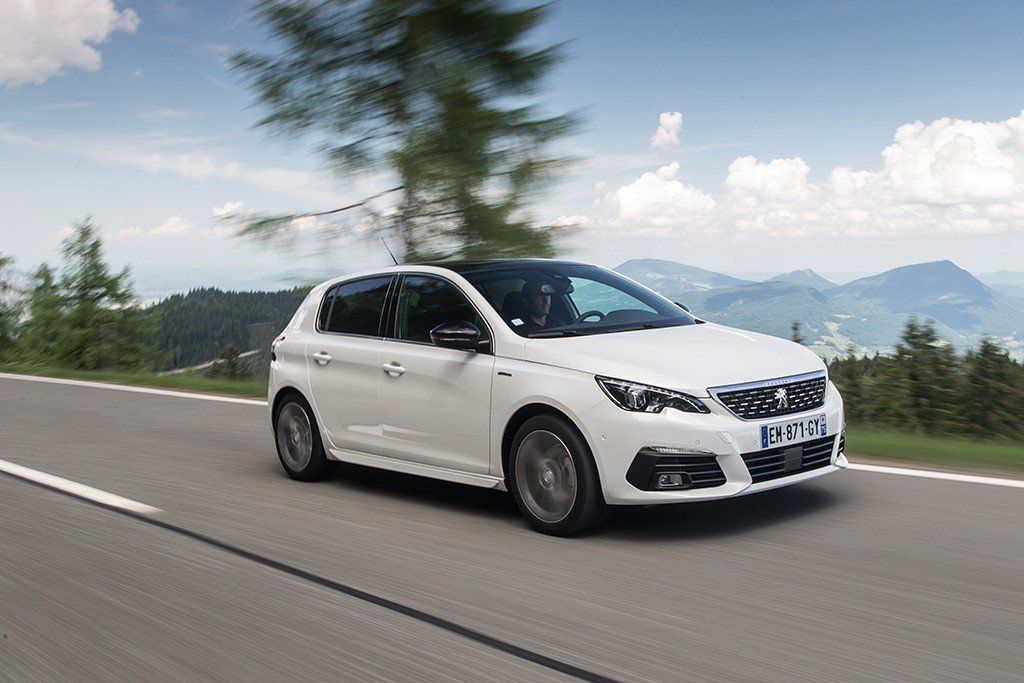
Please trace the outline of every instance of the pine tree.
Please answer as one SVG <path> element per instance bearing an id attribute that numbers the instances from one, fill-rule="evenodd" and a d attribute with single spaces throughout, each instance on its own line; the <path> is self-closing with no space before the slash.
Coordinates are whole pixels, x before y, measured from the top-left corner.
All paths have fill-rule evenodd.
<path id="1" fill-rule="evenodd" d="M 940 340 L 931 321 L 920 323 L 912 317 L 907 323 L 900 341 L 897 345 L 894 359 L 902 397 L 906 404 L 904 412 L 915 425 L 926 430 L 955 431 L 961 418 L 961 407 L 956 400 L 957 378 L 957 359 L 953 348 Z"/>
<path id="2" fill-rule="evenodd" d="M 791 340 L 799 344 L 804 345 L 805 343 L 805 338 L 803 336 L 801 329 L 801 323 L 798 321 L 793 321 L 791 324 Z"/>
<path id="3" fill-rule="evenodd" d="M 63 269 L 59 281 L 62 298 L 62 315 L 59 320 L 58 346 L 52 355 L 60 366 L 83 369 L 115 368 L 132 369 L 149 369 L 158 354 L 154 343 L 158 322 L 136 305 L 130 282 L 129 268 L 113 274 L 103 257 L 101 239 L 91 217 L 75 223 L 72 234 L 62 242 Z"/>
<path id="4" fill-rule="evenodd" d="M 25 361 L 45 364 L 57 362 L 57 351 L 62 330 L 63 298 L 56 282 L 54 272 L 47 264 L 43 262 L 32 275 L 26 303 L 26 319 L 18 337 L 18 355 Z"/>
<path id="5" fill-rule="evenodd" d="M 366 208 L 383 194 L 395 199 L 386 212 L 371 214 L 377 227 L 396 237 L 395 245 L 407 260 L 437 257 L 551 256 L 554 251 L 554 230 L 533 226 L 526 209 L 535 191 L 566 161 L 546 154 L 545 148 L 574 128 L 574 117 L 541 115 L 532 99 L 559 58 L 559 47 L 533 48 L 526 40 L 550 10 L 545 6 L 521 9 L 504 0 L 264 0 L 257 4 L 257 17 L 284 49 L 274 56 L 245 51 L 233 55 L 232 64 L 251 82 L 260 103 L 270 111 L 259 123 L 282 135 L 301 136 L 315 143 L 333 170 L 342 175 L 374 174 L 394 179 L 391 189 L 341 209 L 311 214 L 254 217 L 241 233 L 264 240 L 291 236 L 296 218 L 335 216 L 348 209 Z"/>
<path id="6" fill-rule="evenodd" d="M 221 378 L 235 381 L 247 379 L 251 376 L 251 370 L 245 360 L 241 358 L 238 349 L 232 345 L 228 345 L 221 352 L 217 361 L 207 369 L 206 376 L 210 378 Z"/>
<path id="7" fill-rule="evenodd" d="M 977 350 L 967 355 L 964 361 L 965 370 L 961 404 L 967 430 L 981 436 L 991 437 L 999 435 L 1017 438 L 1024 437 L 1024 423 L 1021 419 L 1021 414 L 1024 409 L 1024 367 L 1012 360 L 994 340 L 986 337 L 981 342 Z"/>
<path id="8" fill-rule="evenodd" d="M 5 275 L 4 270 L 13 265 L 13 258 L 0 253 L 0 360 L 7 358 L 12 352 L 14 345 L 14 335 L 19 313 L 19 309 L 16 302 L 17 294 Z"/>

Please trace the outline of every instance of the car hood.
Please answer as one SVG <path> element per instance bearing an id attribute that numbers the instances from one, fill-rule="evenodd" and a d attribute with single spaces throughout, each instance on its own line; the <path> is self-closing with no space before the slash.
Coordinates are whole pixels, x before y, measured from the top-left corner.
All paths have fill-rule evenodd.
<path id="1" fill-rule="evenodd" d="M 706 323 L 692 325 L 571 337 L 532 339 L 524 346 L 525 360 L 584 372 L 674 389 L 701 396 L 707 396 L 707 388 L 776 378 L 823 370 L 825 365 L 814 353 L 799 344 L 772 336 Z"/>

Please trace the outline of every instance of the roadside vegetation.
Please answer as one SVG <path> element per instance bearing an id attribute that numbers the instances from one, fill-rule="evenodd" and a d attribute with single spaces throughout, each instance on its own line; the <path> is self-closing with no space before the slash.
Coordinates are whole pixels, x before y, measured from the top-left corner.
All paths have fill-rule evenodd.
<path id="1" fill-rule="evenodd" d="M 909 434 L 945 435 L 1024 442 L 1024 367 L 1013 359 L 992 339 L 983 339 L 979 346 L 963 355 L 957 355 L 949 345 L 939 338 L 930 322 L 910 319 L 893 354 L 834 360 L 829 366 L 830 377 L 843 394 L 848 422 L 853 425 L 892 429 Z"/>
<path id="2" fill-rule="evenodd" d="M 161 375 L 149 372 L 116 370 L 80 370 L 42 365 L 29 365 L 21 363 L 0 363 L 0 372 L 120 384 L 193 392 L 219 394 L 265 399 L 267 392 L 267 382 L 252 380 L 236 380 L 211 378 L 201 374 L 188 373 L 177 375 Z"/>

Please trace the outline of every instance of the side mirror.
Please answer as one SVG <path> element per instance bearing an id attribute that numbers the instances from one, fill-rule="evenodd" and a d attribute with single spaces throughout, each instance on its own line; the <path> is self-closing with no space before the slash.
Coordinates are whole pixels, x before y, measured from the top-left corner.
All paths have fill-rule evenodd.
<path id="1" fill-rule="evenodd" d="M 688 306 L 685 305 L 679 302 L 673 302 L 676 306 L 688 313 L 690 313 L 691 312 Z"/>
<path id="2" fill-rule="evenodd" d="M 445 348 L 468 350 L 475 350 L 481 341 L 481 330 L 471 323 L 463 321 L 458 321 L 440 324 L 430 331 L 430 338 L 434 345 Z"/>

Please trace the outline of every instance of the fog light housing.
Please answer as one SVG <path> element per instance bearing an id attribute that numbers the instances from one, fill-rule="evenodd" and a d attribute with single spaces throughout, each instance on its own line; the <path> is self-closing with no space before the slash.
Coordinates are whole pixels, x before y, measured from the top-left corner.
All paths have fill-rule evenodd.
<path id="1" fill-rule="evenodd" d="M 665 473 L 657 474 L 655 478 L 655 489 L 669 489 L 688 488 L 692 483 L 688 474 L 684 472 L 682 473 Z"/>

